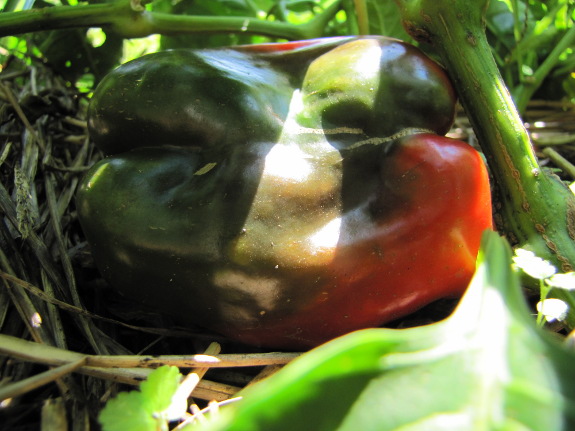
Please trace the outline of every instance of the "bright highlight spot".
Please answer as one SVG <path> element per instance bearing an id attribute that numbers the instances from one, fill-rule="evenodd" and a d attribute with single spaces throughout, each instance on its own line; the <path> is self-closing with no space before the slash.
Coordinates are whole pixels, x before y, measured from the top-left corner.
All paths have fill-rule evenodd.
<path id="1" fill-rule="evenodd" d="M 373 43 L 357 60 L 354 68 L 361 73 L 367 78 L 371 78 L 374 74 L 374 71 L 378 71 L 375 73 L 379 74 L 381 57 L 381 47 Z M 372 91 L 377 90 L 372 87 L 369 89 Z M 404 52 L 397 52 L 398 56 Z"/>
<path id="2" fill-rule="evenodd" d="M 566 318 L 568 310 L 568 305 L 564 301 L 557 299 L 553 298 L 549 298 L 539 302 L 537 305 L 537 311 L 543 315 L 548 322 L 558 321 L 562 321 Z"/>
<path id="3" fill-rule="evenodd" d="M 31 316 L 30 323 L 32 326 L 33 327 L 38 328 L 42 326 L 42 318 L 39 313 L 36 312 Z"/>
<path id="4" fill-rule="evenodd" d="M 91 189 L 98 181 L 104 172 L 108 167 L 110 163 L 104 163 L 98 167 L 96 171 L 91 175 L 91 179 L 88 183 L 87 188 Z"/>
<path id="5" fill-rule="evenodd" d="M 318 231 L 309 238 L 310 243 L 316 248 L 335 248 L 339 240 L 340 235 L 341 225 L 342 219 L 339 217 L 334 219 L 328 223 Z"/>
<path id="6" fill-rule="evenodd" d="M 265 162 L 265 170 L 266 174 L 288 180 L 300 182 L 305 180 L 313 171 L 311 164 L 307 159 L 308 155 L 295 146 L 291 146 L 276 144 L 271 150 L 266 157 Z"/>
<path id="7" fill-rule="evenodd" d="M 105 33 L 102 29 L 98 28 L 89 28 L 86 35 L 92 46 L 95 48 L 102 46 L 104 44 L 106 40 L 106 35 Z"/>

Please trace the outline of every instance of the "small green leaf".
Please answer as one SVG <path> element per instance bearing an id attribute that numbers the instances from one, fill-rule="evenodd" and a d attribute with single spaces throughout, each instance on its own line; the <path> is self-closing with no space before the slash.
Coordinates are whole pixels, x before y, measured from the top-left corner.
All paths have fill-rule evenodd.
<path id="1" fill-rule="evenodd" d="M 370 34 L 379 34 L 407 41 L 411 41 L 412 40 L 403 27 L 397 6 L 394 2 L 381 1 L 375 0 L 366 0 L 369 18 L 369 26 Z"/>
<path id="2" fill-rule="evenodd" d="M 120 392 L 117 397 L 109 401 L 101 412 L 99 417 L 99 421 L 102 426 L 103 431 L 157 431 L 157 423 L 150 412 L 146 407 L 146 401 L 144 396 L 140 391 Z"/>
<path id="3" fill-rule="evenodd" d="M 151 373 L 146 381 L 142 382 L 140 389 L 142 393 L 150 403 L 151 408 L 156 417 L 161 417 L 165 420 L 173 420 L 178 419 L 184 415 L 187 405 L 181 406 L 175 411 L 170 411 L 169 417 L 164 413 L 169 409 L 172 404 L 172 400 L 177 390 L 182 377 L 177 367 L 169 366 L 162 366 Z"/>
<path id="4" fill-rule="evenodd" d="M 178 388 L 181 378 L 178 367 L 163 366 L 149 373 L 148 379 L 141 383 L 139 391 L 124 392 L 108 402 L 98 418 L 104 431 L 156 431 L 165 427 L 169 418 L 163 413 L 171 407 L 172 399 Z M 185 413 L 185 405 L 183 410 L 180 417 Z"/>
<path id="5" fill-rule="evenodd" d="M 141 393 L 145 396 L 154 412 L 161 412 L 167 409 L 171 405 L 171 400 L 177 389 L 182 377 L 177 367 L 169 366 L 165 365 L 153 371 L 144 382 L 141 383 L 140 388 Z"/>

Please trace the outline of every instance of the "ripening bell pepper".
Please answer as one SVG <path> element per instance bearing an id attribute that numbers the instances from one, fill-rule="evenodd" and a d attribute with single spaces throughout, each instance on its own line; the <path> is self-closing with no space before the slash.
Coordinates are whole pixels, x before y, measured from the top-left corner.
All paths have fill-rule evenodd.
<path id="1" fill-rule="evenodd" d="M 79 188 L 77 203 L 79 218 L 92 249 L 95 262 L 109 283 L 131 298 L 170 313 L 182 323 L 202 327 L 242 342 L 273 348 L 305 349 L 355 329 L 384 324 L 414 311 L 437 299 L 462 295 L 473 273 L 482 232 L 492 226 L 489 178 L 480 154 L 465 143 L 444 137 L 454 118 L 456 95 L 444 70 L 412 45 L 382 37 L 351 37 L 201 50 L 175 50 L 148 55 L 128 63 L 111 72 L 96 89 L 89 110 L 89 129 L 94 142 L 109 156 L 91 168 Z"/>

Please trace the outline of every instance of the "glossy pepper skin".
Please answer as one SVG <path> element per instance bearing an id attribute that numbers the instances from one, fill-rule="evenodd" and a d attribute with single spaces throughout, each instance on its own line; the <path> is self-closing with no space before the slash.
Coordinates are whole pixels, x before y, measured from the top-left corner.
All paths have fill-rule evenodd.
<path id="1" fill-rule="evenodd" d="M 109 282 L 129 297 L 168 312 L 184 323 L 204 327 L 241 342 L 273 348 L 299 349 L 311 347 L 355 329 L 379 325 L 403 316 L 438 299 L 462 294 L 472 276 L 482 231 L 491 227 L 491 203 L 487 172 L 479 154 L 467 144 L 441 136 L 449 130 L 454 114 L 455 94 L 443 70 L 412 46 L 384 37 L 343 38 L 194 51 L 171 51 L 143 57 L 112 72 L 96 90 L 90 109 L 89 127 L 94 141 L 111 156 L 96 164 L 85 177 L 78 192 L 78 213 L 98 267 Z"/>

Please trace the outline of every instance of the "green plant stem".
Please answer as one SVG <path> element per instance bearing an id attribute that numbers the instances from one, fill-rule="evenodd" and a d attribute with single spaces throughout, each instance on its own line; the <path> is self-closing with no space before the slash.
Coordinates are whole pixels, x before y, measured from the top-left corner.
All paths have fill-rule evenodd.
<path id="1" fill-rule="evenodd" d="M 148 11 L 128 0 L 120 0 L 112 3 L 74 6 L 59 6 L 0 14 L 0 37 L 44 30 L 86 27 L 100 27 L 110 29 L 126 38 L 138 38 L 154 34 L 173 35 L 197 33 L 214 33 L 218 32 L 247 33 L 291 40 L 305 39 L 321 37 L 327 23 L 340 8 L 339 0 L 334 2 L 314 19 L 304 24 L 295 24 L 273 21 L 265 21 L 250 17 L 223 17 L 172 15 L 172 14 Z"/>
<path id="2" fill-rule="evenodd" d="M 354 5 L 358 23 L 359 35 L 365 35 L 369 34 L 369 20 L 367 7 L 366 0 L 354 0 Z"/>
<path id="3" fill-rule="evenodd" d="M 575 197 L 567 187 L 556 178 L 540 168 L 532 147 L 529 136 L 495 63 L 484 30 L 484 18 L 488 0 L 396 0 L 401 12 L 404 25 L 409 33 L 418 40 L 432 44 L 440 56 L 452 79 L 484 153 L 493 176 L 498 196 L 496 203 L 498 228 L 514 244 L 532 250 L 540 257 L 553 263 L 563 271 L 572 271 L 575 265 Z M 575 309 L 575 299 L 572 294 L 558 291 L 553 293 L 568 302 L 571 309 Z M 570 324 L 575 325 L 575 313 L 570 319 Z"/>
<path id="4" fill-rule="evenodd" d="M 568 160 L 560 154 L 554 149 L 550 147 L 547 147 L 542 150 L 543 154 L 551 159 L 555 165 L 559 167 L 562 171 L 570 176 L 575 180 L 575 166 Z M 573 140 L 573 137 L 570 138 Z"/>
<path id="5" fill-rule="evenodd" d="M 521 83 L 514 91 L 514 99 L 517 105 L 519 112 L 524 112 L 532 96 L 559 61 L 561 54 L 575 43 L 575 26 L 573 26 L 565 33 L 559 42 L 555 46 L 551 52 L 537 69 L 533 76 L 528 80 Z"/>
<path id="6" fill-rule="evenodd" d="M 538 312 L 536 321 L 538 326 L 542 327 L 545 322 L 544 305 L 545 301 L 548 297 L 550 289 L 547 285 L 544 280 L 539 280 L 540 298 L 539 300 L 541 305 L 541 310 Z"/>

